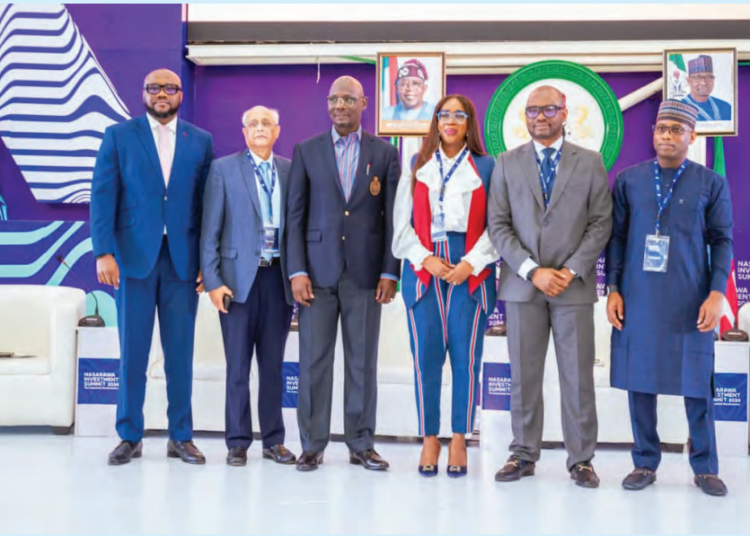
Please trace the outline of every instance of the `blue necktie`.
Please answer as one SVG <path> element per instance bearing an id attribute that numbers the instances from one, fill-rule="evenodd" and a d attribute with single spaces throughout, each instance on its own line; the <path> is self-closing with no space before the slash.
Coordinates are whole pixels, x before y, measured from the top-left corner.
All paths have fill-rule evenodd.
<path id="1" fill-rule="evenodd" d="M 541 168 L 544 179 L 547 183 L 547 191 L 548 199 L 551 200 L 553 187 L 556 177 L 552 168 L 552 155 L 555 153 L 556 149 L 551 147 L 547 147 L 542 151 L 545 155 L 541 165 Z"/>
<path id="2" fill-rule="evenodd" d="M 260 170 L 262 179 L 266 187 L 264 191 L 265 208 L 266 208 L 264 216 L 264 225 L 273 225 L 272 216 L 272 201 L 271 197 L 273 193 L 271 189 L 270 164 L 264 161 L 260 163 Z"/>

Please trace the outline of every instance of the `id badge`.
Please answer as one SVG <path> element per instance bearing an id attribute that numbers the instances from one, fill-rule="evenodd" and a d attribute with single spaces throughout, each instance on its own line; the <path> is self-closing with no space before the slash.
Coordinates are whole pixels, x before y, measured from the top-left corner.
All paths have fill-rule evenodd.
<path id="1" fill-rule="evenodd" d="M 658 272 L 665 273 L 667 270 L 669 254 L 669 248 L 670 238 L 667 236 L 647 235 L 646 239 L 644 257 L 644 271 L 651 272 Z"/>
<path id="2" fill-rule="evenodd" d="M 438 242 L 447 241 L 447 236 L 445 228 L 445 214 L 441 212 L 442 213 L 433 214 L 431 225 L 431 237 L 433 243 Z"/>
<path id="3" fill-rule="evenodd" d="M 279 229 L 274 227 L 264 227 L 264 237 L 263 252 L 270 254 L 279 254 Z"/>

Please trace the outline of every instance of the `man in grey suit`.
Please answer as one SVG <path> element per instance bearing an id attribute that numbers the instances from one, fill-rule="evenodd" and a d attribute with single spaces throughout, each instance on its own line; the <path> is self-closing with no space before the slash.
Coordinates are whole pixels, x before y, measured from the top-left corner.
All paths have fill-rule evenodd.
<path id="1" fill-rule="evenodd" d="M 249 377 L 253 348 L 257 351 L 259 378 L 259 416 L 264 458 L 283 464 L 295 464 L 296 458 L 284 445 L 285 430 L 282 415 L 282 363 L 292 315 L 293 300 L 285 266 L 281 259 L 285 257 L 285 207 L 291 161 L 273 155 L 273 146 L 280 133 L 278 112 L 258 105 L 243 114 L 242 120 L 247 149 L 214 161 L 209 176 L 205 192 L 201 244 L 201 264 L 205 287 L 214 306 L 219 310 L 227 367 L 225 417 L 228 466 L 244 466 L 247 462 L 247 451 L 253 439 L 249 393 Z"/>
<path id="2" fill-rule="evenodd" d="M 597 424 L 593 372 L 595 358 L 593 304 L 597 301 L 595 264 L 610 236 L 612 224 L 612 203 L 607 174 L 600 154 L 565 141 L 563 128 L 567 115 L 565 96 L 553 86 L 543 86 L 530 93 L 525 112 L 527 125 L 532 141 L 515 149 L 499 155 L 492 178 L 488 217 L 490 238 L 503 259 L 499 283 L 499 297 L 505 301 L 511 370 L 511 420 L 514 439 L 510 446 L 511 456 L 495 476 L 496 481 L 512 481 L 534 474 L 535 462 L 540 458 L 543 424 L 543 403 L 542 390 L 545 361 L 551 327 L 558 364 L 562 403 L 563 436 L 568 454 L 567 465 L 571 478 L 580 486 L 594 488 L 600 483 L 591 463 L 597 440 Z"/>

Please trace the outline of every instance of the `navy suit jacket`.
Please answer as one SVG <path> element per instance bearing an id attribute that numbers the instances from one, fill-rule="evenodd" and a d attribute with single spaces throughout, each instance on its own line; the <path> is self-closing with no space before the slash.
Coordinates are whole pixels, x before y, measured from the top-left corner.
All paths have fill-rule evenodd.
<path id="1" fill-rule="evenodd" d="M 287 208 L 287 272 L 290 276 L 300 272 L 308 272 L 314 287 L 330 287 L 335 285 L 346 267 L 350 278 L 361 288 L 375 289 L 382 273 L 399 277 L 401 264 L 393 255 L 391 249 L 393 234 L 393 207 L 400 174 L 399 154 L 396 147 L 370 134 L 363 131 L 357 170 L 349 202 L 345 198 L 337 167 L 331 130 L 298 144 L 295 148 L 290 175 Z"/>
<path id="2" fill-rule="evenodd" d="M 93 175 L 90 209 L 93 252 L 95 256 L 110 253 L 114 254 L 122 276 L 133 278 L 145 278 L 154 268 L 160 251 L 165 225 L 167 230 L 171 258 L 178 277 L 183 280 L 195 279 L 199 269 L 199 244 L 203 191 L 213 157 L 213 143 L 209 133 L 187 122 L 178 119 L 176 127 L 176 146 L 168 187 L 165 183 L 159 160 L 156 145 L 147 119 L 145 115 L 106 128 L 97 157 Z"/>
<path id="3" fill-rule="evenodd" d="M 264 236 L 260 199 L 253 167 L 246 150 L 215 160 L 212 165 L 205 192 L 201 243 L 201 267 L 206 290 L 210 291 L 225 285 L 233 291 L 234 300 L 242 304 L 246 301 L 258 271 Z M 280 204 L 281 208 L 279 233 L 281 264 L 287 302 L 292 306 L 294 302 L 284 262 L 287 252 L 284 236 L 286 227 L 285 204 L 289 183 L 290 159 L 274 156 L 280 190 Z"/>

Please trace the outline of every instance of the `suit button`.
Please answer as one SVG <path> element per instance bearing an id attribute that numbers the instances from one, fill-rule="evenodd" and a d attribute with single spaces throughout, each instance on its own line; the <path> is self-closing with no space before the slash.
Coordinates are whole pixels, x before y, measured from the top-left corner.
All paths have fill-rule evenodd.
<path id="1" fill-rule="evenodd" d="M 345 217 L 346 215 L 347 217 L 351 214 L 350 213 L 349 211 L 345 211 L 344 215 L 345 213 Z"/>
<path id="2" fill-rule="evenodd" d="M 167 201 L 168 199 L 168 198 L 165 194 L 164 201 Z"/>
<path id="3" fill-rule="evenodd" d="M 345 236 L 342 236 L 342 240 L 345 240 Z"/>
<path id="4" fill-rule="evenodd" d="M 546 217 L 543 221 L 543 226 L 546 227 L 548 226 L 548 222 L 549 223 L 547 218 Z"/>

